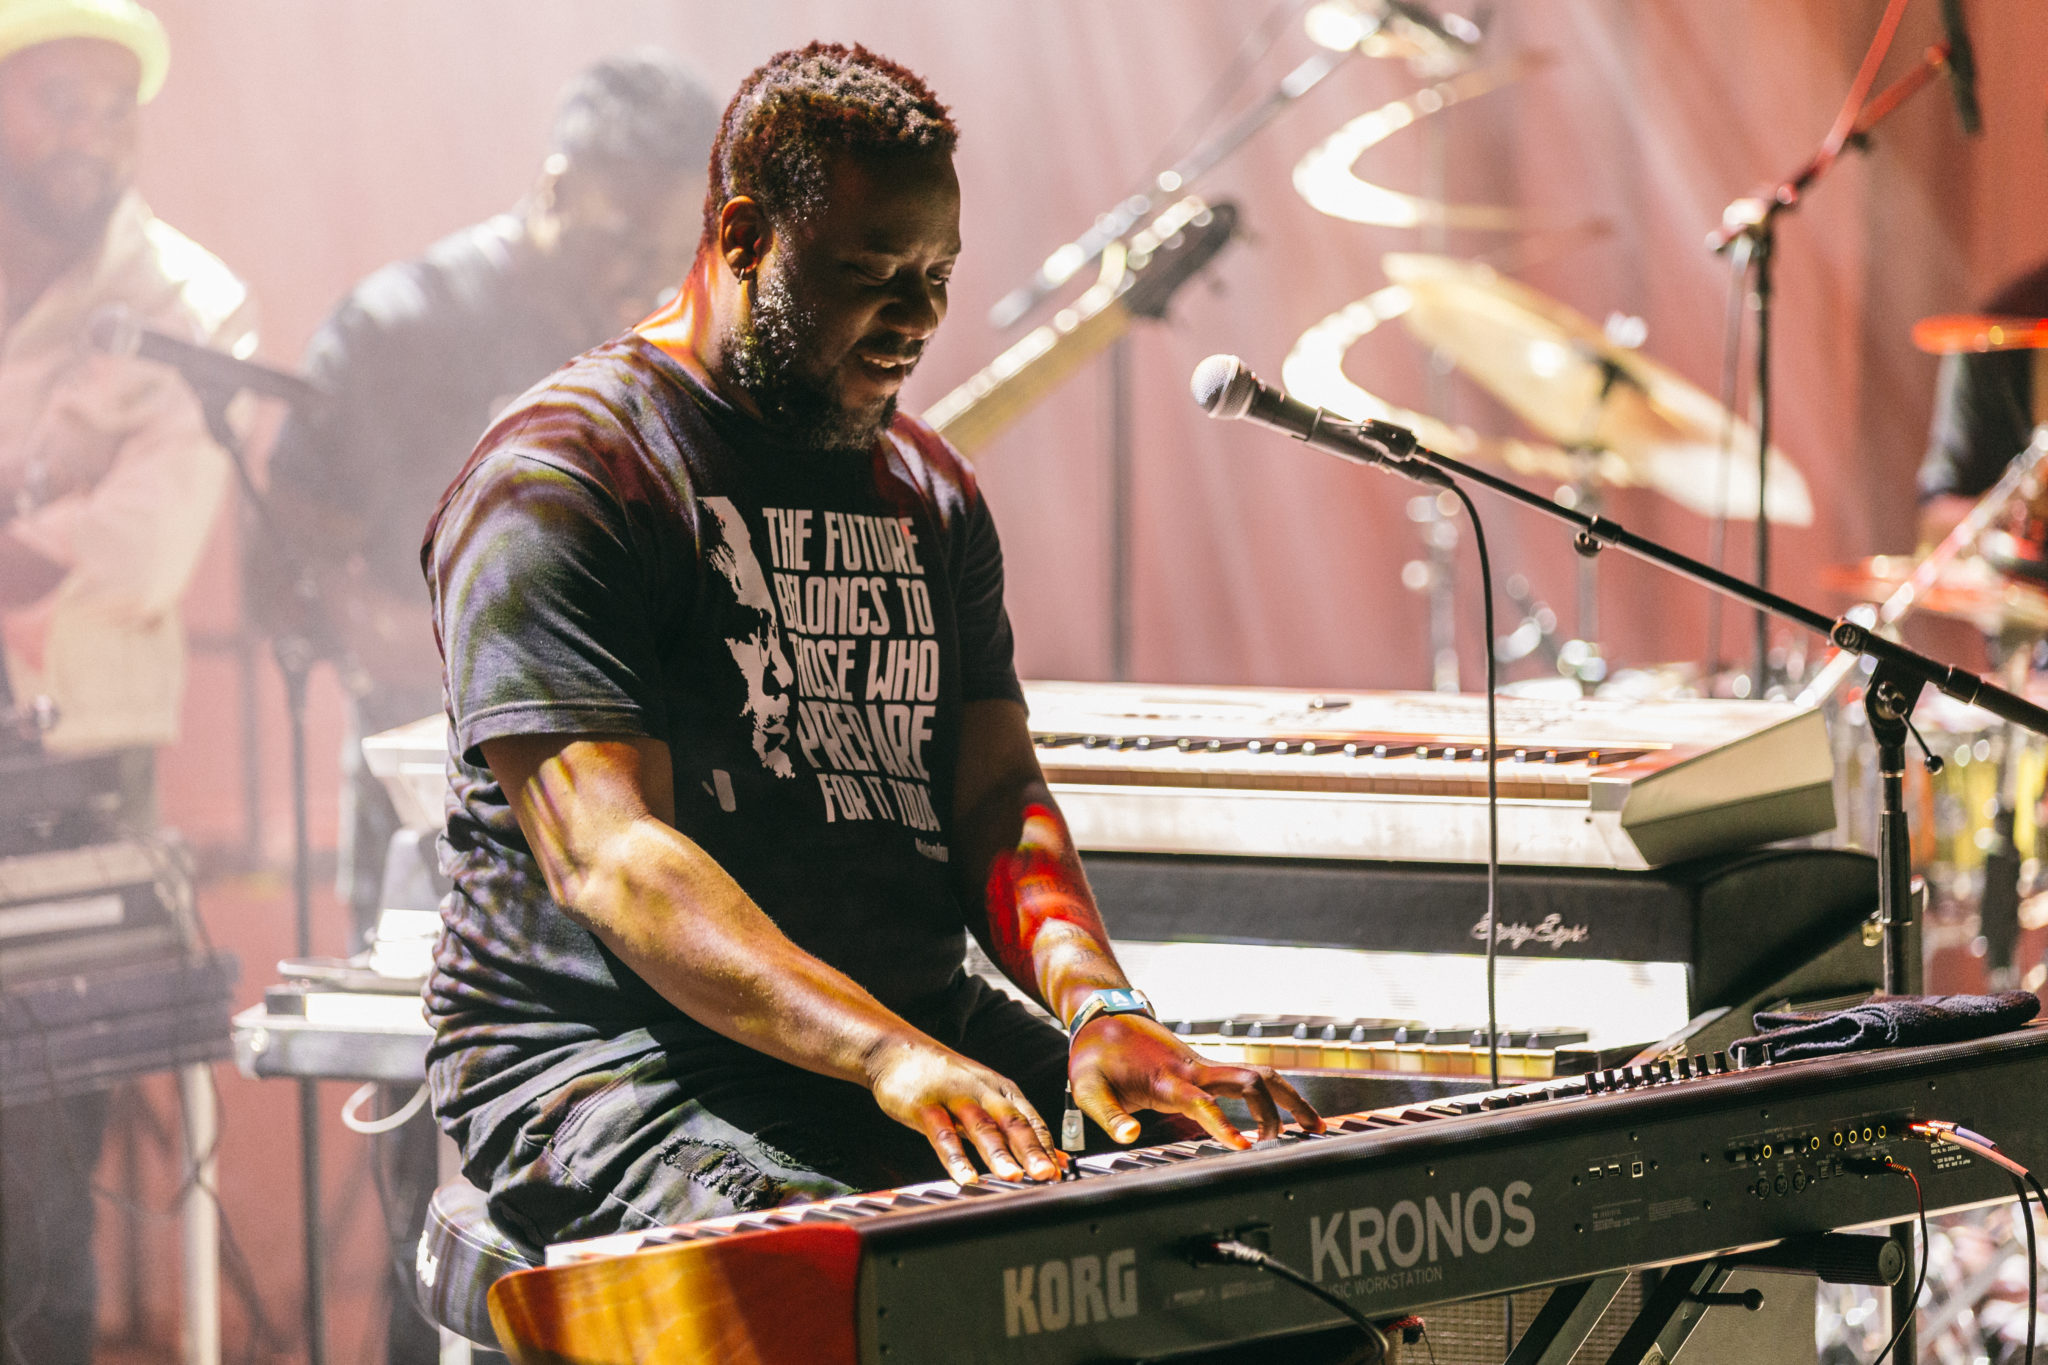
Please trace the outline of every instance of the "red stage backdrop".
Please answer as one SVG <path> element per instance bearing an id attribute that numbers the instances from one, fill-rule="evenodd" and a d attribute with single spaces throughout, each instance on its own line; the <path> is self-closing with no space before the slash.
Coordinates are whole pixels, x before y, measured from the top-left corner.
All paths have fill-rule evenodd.
<path id="1" fill-rule="evenodd" d="M 146 114 L 145 189 L 158 212 L 230 261 L 260 298 L 266 358 L 289 366 L 331 303 L 371 269 L 515 201 L 539 164 L 555 90 L 589 59 L 639 43 L 659 43 L 692 60 L 721 91 L 771 52 L 816 37 L 864 42 L 924 72 L 960 120 L 965 242 L 950 317 L 906 397 L 922 409 L 1013 340 L 985 323 L 988 306 L 1147 174 L 1266 6 L 1241 0 L 484 0 L 154 0 L 174 44 L 168 87 Z M 1357 59 L 1328 79 L 1200 185 L 1239 204 L 1249 232 L 1159 325 L 1135 336 L 1135 676 L 1153 681 L 1426 687 L 1425 603 L 1398 580 L 1419 547 L 1403 509 L 1410 490 L 1250 427 L 1205 420 L 1186 396 L 1189 370 L 1210 352 L 1234 351 L 1270 380 L 1304 328 L 1383 284 L 1382 253 L 1424 248 L 1418 234 L 1337 222 L 1306 207 L 1289 182 L 1299 156 L 1350 117 L 1418 87 L 1404 67 Z M 1454 197 L 1515 205 L 1554 221 L 1606 220 L 1610 233 L 1532 266 L 1524 279 L 1597 320 L 1617 310 L 1647 321 L 1647 352 L 1710 391 L 1718 385 L 1726 270 L 1701 244 L 1727 200 L 1791 172 L 1824 135 L 1883 7 L 1878 0 L 1808 6 L 1763 0 L 1520 0 L 1498 5 L 1488 53 L 1548 52 L 1539 74 L 1440 116 Z M 1820 567 L 1911 543 L 1914 471 L 1926 429 L 1935 362 L 1907 345 L 1913 318 L 1962 308 L 2048 247 L 2048 141 L 2039 53 L 2048 50 L 2048 7 L 1973 0 L 1986 134 L 1964 142 L 1943 89 L 1928 90 L 1785 222 L 1779 274 L 1779 439 L 1812 488 L 1816 524 L 1778 532 L 1776 585 L 1821 606 Z M 1100 678 L 1108 672 L 1104 377 L 1089 369 L 979 459 L 1008 550 L 1010 604 L 1026 676 Z M 226 521 L 190 615 L 211 646 L 194 663 L 186 738 L 165 764 L 166 812 L 204 845 L 233 846 L 245 831 L 238 718 L 249 703 L 225 640 L 239 623 Z M 292 1316 L 288 1088 L 234 1086 L 224 1176 L 275 1317 Z M 1610 556 L 1602 601 L 1609 655 L 1630 663 L 1697 657 L 1706 619 L 1705 593 Z M 1483 497 L 1500 573 L 1519 571 L 1568 617 L 1573 558 L 1556 528 Z M 287 942 L 281 887 L 211 901 L 215 919 L 241 906 L 246 997 L 254 999 Z M 1425 406 L 1423 364 L 1396 325 L 1354 350 L 1352 377 L 1408 407 Z M 264 841 L 275 856 L 286 835 L 282 732 L 268 663 L 258 670 Z M 1704 553 L 1706 521 L 1650 494 L 1630 493 L 1610 507 L 1631 528 Z M 314 836 L 331 848 L 338 703 L 325 677 L 316 696 Z M 1421 188 L 1426 134 L 1413 128 L 1370 152 L 1360 172 L 1401 189 Z M 1311 51 L 1291 24 L 1241 93 L 1264 91 Z M 1886 76 L 1938 38 L 1932 0 L 1910 14 Z M 1476 685 L 1479 629 L 1468 547 L 1463 632 L 1466 686 Z M 1452 384 L 1453 417 L 1512 428 L 1475 389 Z M 1498 250 L 1503 237 L 1453 233 L 1453 255 Z M 1729 553 L 1746 565 L 1749 535 L 1737 528 Z"/>

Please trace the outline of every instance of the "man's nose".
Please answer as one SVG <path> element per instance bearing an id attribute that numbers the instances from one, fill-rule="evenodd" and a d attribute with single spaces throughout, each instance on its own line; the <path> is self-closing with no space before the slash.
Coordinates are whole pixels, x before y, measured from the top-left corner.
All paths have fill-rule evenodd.
<path id="1" fill-rule="evenodd" d="M 933 334 L 946 312 L 946 294 L 944 285 L 919 276 L 907 280 L 899 286 L 882 316 L 882 321 L 892 330 L 908 339 L 921 342 Z"/>

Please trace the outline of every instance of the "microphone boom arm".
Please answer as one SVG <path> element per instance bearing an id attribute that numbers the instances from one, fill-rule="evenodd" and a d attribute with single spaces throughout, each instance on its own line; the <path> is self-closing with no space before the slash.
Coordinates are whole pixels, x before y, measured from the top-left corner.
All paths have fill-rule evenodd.
<path id="1" fill-rule="evenodd" d="M 1323 426 L 1349 428 L 1361 445 L 1375 448 L 1354 458 L 1440 488 L 1449 477 L 1465 480 L 1572 526 L 1580 553 L 1592 554 L 1611 546 L 1826 638 L 1843 650 L 1868 657 L 1958 700 L 2042 735 L 2048 735 L 2048 710 L 1981 677 L 1883 637 L 1846 617 L 1833 618 L 1631 531 L 1612 519 L 1567 507 L 1515 483 L 1424 447 L 1408 429 L 1380 421 L 1353 423 L 1332 419 Z M 1317 448 L 1331 450 L 1331 444 L 1322 441 Z"/>

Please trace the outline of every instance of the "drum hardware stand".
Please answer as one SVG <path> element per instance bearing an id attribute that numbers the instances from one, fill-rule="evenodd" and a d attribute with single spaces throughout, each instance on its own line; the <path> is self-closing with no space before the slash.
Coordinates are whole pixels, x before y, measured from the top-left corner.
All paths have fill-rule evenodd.
<path id="1" fill-rule="evenodd" d="M 1459 540 L 1455 519 L 1444 514 L 1435 495 L 1417 495 L 1407 500 L 1406 515 L 1422 542 L 1425 558 L 1406 562 L 1401 573 L 1404 586 L 1427 595 L 1428 660 L 1431 691 L 1456 694 L 1460 689 L 1456 623 L 1457 551 Z"/>
<path id="2" fill-rule="evenodd" d="M 1797 207 L 1806 193 L 1825 176 L 1845 149 L 1867 150 L 1873 129 L 1948 65 L 1948 43 L 1936 44 L 1915 69 L 1872 98 L 1870 94 L 1878 69 L 1889 48 L 1908 0 L 1890 0 L 1843 106 L 1819 150 L 1793 176 L 1760 195 L 1739 198 L 1724 210 L 1721 226 L 1706 239 L 1709 247 L 1719 254 L 1746 243 L 1751 307 L 1756 327 L 1752 400 L 1757 441 L 1757 502 L 1755 516 L 1755 587 L 1768 591 L 1770 528 L 1767 513 L 1768 469 L 1772 420 L 1771 358 L 1776 230 L 1778 216 Z M 1760 610 L 1756 616 L 1755 655 L 1752 696 L 1763 697 L 1768 681 L 1769 612 Z M 1901 1342 L 1899 1360 L 1911 1360 L 1908 1340 Z"/>
<path id="3" fill-rule="evenodd" d="M 1130 339 L 1127 334 L 1111 344 L 1107 354 L 1106 380 L 1109 415 L 1108 568 L 1109 672 L 1112 681 L 1123 682 L 1131 680 L 1133 491 L 1134 477 L 1133 430 L 1133 404 Z"/>
<path id="4" fill-rule="evenodd" d="M 1565 642 L 1560 651 L 1559 668 L 1576 681 L 1587 696 L 1607 677 L 1607 664 L 1600 647 L 1598 544 L 1574 540 L 1579 554 L 1576 566 L 1575 638 Z M 1586 439 L 1568 448 L 1574 464 L 1574 479 L 1557 493 L 1557 501 L 1597 519 L 1603 507 L 1596 474 L 1598 460 L 1604 449 L 1596 435 L 1616 386 L 1630 380 L 1624 369 L 1603 353 L 1590 356 L 1600 367 L 1601 381 Z M 1607 323 L 1608 340 L 1633 347 L 1641 345 L 1640 320 L 1635 320 L 1637 335 L 1624 341 L 1618 314 Z"/>
<path id="5" fill-rule="evenodd" d="M 1601 653 L 1598 598 L 1599 574 L 1596 543 L 1575 541 L 1575 637 L 1564 642 L 1559 650 L 1558 670 L 1578 683 L 1582 694 L 1589 695 L 1607 675 L 1607 664 Z M 1597 518 L 1603 503 L 1591 472 L 1600 451 L 1589 445 L 1573 446 L 1570 451 L 1579 474 L 1557 494 L 1559 502 Z"/>
<path id="6" fill-rule="evenodd" d="M 1556 615 L 1548 605 L 1534 597 L 1527 579 L 1519 574 L 1512 574 L 1504 586 L 1504 591 L 1522 618 L 1515 628 L 1495 642 L 1496 659 L 1503 665 L 1514 664 L 1532 655 L 1538 656 L 1550 673 L 1557 673 L 1560 657 Z"/>
<path id="7" fill-rule="evenodd" d="M 1879 604 L 1874 626 L 1885 629 L 1907 617 L 1937 580 L 1942 568 L 1959 558 L 2002 513 L 2014 496 L 2022 494 L 2028 482 L 2048 459 L 2048 425 L 2037 429 L 2028 447 L 2011 461 L 1994 486 L 1986 491 L 1965 517 L 1917 563 L 1910 577 Z M 1824 664 L 1796 699 L 1799 705 L 1810 706 L 1825 704 L 1858 667 L 1857 655 L 1837 649 L 1836 654 Z"/>
<path id="8" fill-rule="evenodd" d="M 2009 724 L 2001 728 L 1994 741 L 1997 746 L 1997 792 L 1992 802 L 1989 847 L 1984 850 L 1978 909 L 1988 986 L 1994 990 L 2012 989 L 2016 984 L 2015 958 L 2024 865 L 2015 840 L 2021 794 L 2021 770 L 2025 747 L 2019 729 Z M 1998 667 L 2015 686 L 2023 685 L 2026 667 L 2031 655 L 2031 642 L 2013 647 L 2009 640 L 1992 640 L 1993 658 L 2003 655 Z"/>

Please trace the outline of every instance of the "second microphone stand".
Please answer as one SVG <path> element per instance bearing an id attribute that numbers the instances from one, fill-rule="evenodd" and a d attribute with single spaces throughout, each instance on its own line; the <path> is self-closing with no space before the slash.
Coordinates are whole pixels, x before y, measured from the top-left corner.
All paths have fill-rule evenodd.
<path id="1" fill-rule="evenodd" d="M 334 659 L 345 681 L 355 674 L 318 581 L 297 556 L 254 478 L 241 439 L 228 418 L 228 408 L 242 388 L 232 380 L 210 382 L 188 375 L 212 437 L 227 455 L 254 524 L 265 532 L 268 546 L 293 588 L 293 621 L 272 633 L 272 652 L 283 684 L 289 739 L 292 816 L 292 881 L 295 957 L 304 958 L 312 954 L 311 863 L 306 732 L 310 673 L 322 658 Z M 318 1080 L 307 1076 L 298 1080 L 298 1109 L 308 1365 L 324 1365 L 327 1356 L 324 1292 L 324 1261 Z M 307 384 L 305 396 L 287 401 L 318 403 L 324 396 Z"/>
<path id="2" fill-rule="evenodd" d="M 1731 251 L 1738 271 L 1748 275 L 1750 308 L 1756 323 L 1752 401 L 1757 445 L 1757 502 L 1754 538 L 1755 584 L 1760 589 L 1768 589 L 1770 565 L 1770 524 L 1767 515 L 1769 456 L 1773 422 L 1772 357 L 1774 278 L 1778 219 L 1797 207 L 1848 148 L 1867 149 L 1872 130 L 1949 64 L 1950 48 L 1946 41 L 1929 49 L 1918 66 L 1873 98 L 1869 93 L 1901 20 L 1908 0 L 1891 0 L 1839 115 L 1816 154 L 1791 176 L 1760 195 L 1737 200 L 1724 211 L 1722 226 L 1707 239 L 1715 252 Z M 1752 696 L 1764 697 L 1768 683 L 1768 610 L 1756 616 L 1755 657 Z"/>

